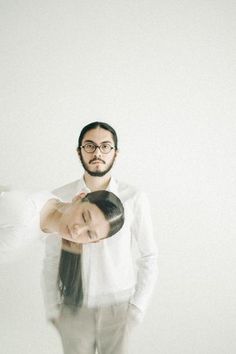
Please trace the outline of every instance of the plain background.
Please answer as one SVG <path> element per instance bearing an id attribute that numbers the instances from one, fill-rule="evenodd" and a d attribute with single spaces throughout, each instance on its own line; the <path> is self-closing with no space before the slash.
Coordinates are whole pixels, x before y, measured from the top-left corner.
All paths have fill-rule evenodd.
<path id="1" fill-rule="evenodd" d="M 0 154 L 0 185 L 12 188 L 36 190 L 49 190 L 76 179 L 81 175 L 82 170 L 75 152 L 78 135 L 83 125 L 96 120 L 106 121 L 116 128 L 119 137 L 120 154 L 113 172 L 117 177 L 146 191 L 150 200 L 156 237 L 159 249 L 159 280 L 144 322 L 138 329 L 133 345 L 132 354 L 232 354 L 236 352 L 235 334 L 236 322 L 235 281 L 236 277 L 235 242 L 235 132 L 236 14 L 235 1 L 205 0 L 170 0 L 160 1 L 54 0 L 0 0 L 1 75 L 0 88 L 1 149 Z M 24 253 L 21 259 L 0 268 L 0 280 L 0 338 L 2 354 L 61 354 L 60 341 L 54 329 L 46 324 L 39 280 L 44 246 L 39 242 Z"/>

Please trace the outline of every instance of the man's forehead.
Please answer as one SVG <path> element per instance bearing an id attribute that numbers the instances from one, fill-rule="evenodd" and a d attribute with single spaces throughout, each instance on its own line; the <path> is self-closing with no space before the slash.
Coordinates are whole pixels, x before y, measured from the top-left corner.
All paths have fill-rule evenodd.
<path id="1" fill-rule="evenodd" d="M 102 128 L 99 127 L 99 128 L 92 129 L 87 132 L 86 133 L 83 138 L 83 141 L 88 140 L 96 142 L 105 142 L 103 141 L 109 142 L 107 141 L 113 142 L 113 137 L 111 132 Z"/>

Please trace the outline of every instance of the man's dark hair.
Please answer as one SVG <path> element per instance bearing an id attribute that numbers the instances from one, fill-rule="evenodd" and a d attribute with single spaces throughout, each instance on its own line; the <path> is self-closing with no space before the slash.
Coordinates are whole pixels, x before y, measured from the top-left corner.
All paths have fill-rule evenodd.
<path id="1" fill-rule="evenodd" d="M 112 136 L 113 136 L 114 144 L 116 151 L 118 148 L 118 140 L 116 132 L 110 125 L 104 122 L 100 122 L 96 121 L 97 122 L 93 122 L 85 126 L 81 131 L 78 141 L 78 150 L 80 150 L 80 146 L 82 145 L 82 141 L 85 134 L 89 131 L 93 129 L 95 129 L 99 127 L 110 132 L 111 132 Z"/>

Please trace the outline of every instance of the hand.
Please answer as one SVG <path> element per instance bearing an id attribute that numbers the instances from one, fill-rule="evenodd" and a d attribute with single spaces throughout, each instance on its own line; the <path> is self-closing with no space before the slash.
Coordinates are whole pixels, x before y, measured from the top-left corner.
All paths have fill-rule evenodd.
<path id="1" fill-rule="evenodd" d="M 144 313 L 135 305 L 131 303 L 129 303 L 128 311 L 127 320 L 128 327 L 132 328 L 135 327 L 142 322 L 144 317 Z"/>

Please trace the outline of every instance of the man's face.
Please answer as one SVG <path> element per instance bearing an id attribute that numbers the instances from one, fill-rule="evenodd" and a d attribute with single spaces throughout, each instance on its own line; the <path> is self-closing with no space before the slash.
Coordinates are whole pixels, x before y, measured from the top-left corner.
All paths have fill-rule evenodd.
<path id="1" fill-rule="evenodd" d="M 92 176 L 96 176 L 101 177 L 108 173 L 112 167 L 116 157 L 117 153 L 115 149 L 112 149 L 109 153 L 105 154 L 101 152 L 98 148 L 92 153 L 88 153 L 81 147 L 79 154 L 80 159 L 85 171 Z M 114 143 L 112 133 L 102 128 L 99 127 L 88 131 L 84 136 L 82 142 L 82 146 L 87 143 L 92 143 L 99 146 L 103 143 L 107 143 L 114 147 Z"/>

